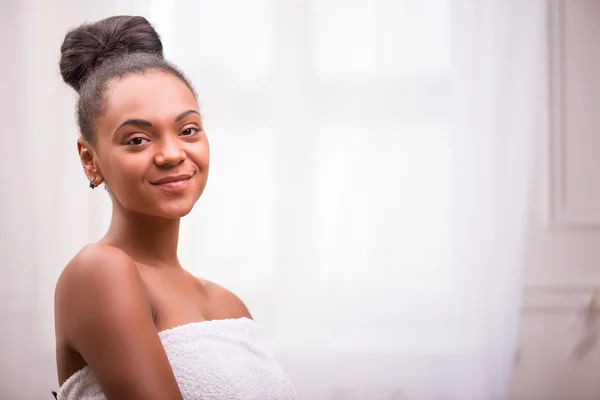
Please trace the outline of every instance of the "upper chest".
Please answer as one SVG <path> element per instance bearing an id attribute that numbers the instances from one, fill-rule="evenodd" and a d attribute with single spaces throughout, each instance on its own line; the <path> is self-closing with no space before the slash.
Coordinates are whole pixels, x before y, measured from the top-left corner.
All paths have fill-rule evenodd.
<path id="1" fill-rule="evenodd" d="M 223 296 L 211 283 L 198 279 L 182 269 L 159 269 L 139 266 L 140 274 L 147 290 L 150 303 L 156 318 L 156 323 L 158 331 L 193 322 L 214 319 L 229 318 L 228 304 L 223 301 Z"/>

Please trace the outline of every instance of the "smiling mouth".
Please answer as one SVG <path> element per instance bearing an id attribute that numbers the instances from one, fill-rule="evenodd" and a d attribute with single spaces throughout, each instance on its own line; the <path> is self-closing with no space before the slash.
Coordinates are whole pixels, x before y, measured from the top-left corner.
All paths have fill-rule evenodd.
<path id="1" fill-rule="evenodd" d="M 195 174 L 189 174 L 173 176 L 166 177 L 149 183 L 153 185 L 169 191 L 180 191 L 186 188 L 190 180 Z"/>

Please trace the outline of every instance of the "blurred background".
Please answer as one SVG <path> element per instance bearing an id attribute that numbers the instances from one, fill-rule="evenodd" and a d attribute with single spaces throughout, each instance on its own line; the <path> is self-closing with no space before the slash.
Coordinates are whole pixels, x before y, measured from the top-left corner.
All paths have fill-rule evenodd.
<path id="1" fill-rule="evenodd" d="M 183 222 L 179 254 L 184 267 L 197 276 L 216 281 L 238 294 L 261 324 L 302 399 L 313 400 L 479 400 L 500 399 L 579 400 L 600 398 L 600 352 L 595 348 L 597 307 L 594 296 L 600 282 L 600 143 L 599 128 L 600 51 L 593 40 L 600 34 L 600 3 L 596 0 L 225 0 L 109 0 L 3 1 L 0 6 L 1 76 L 0 215 L 0 399 L 46 399 L 58 388 L 54 354 L 53 291 L 62 268 L 83 245 L 100 237 L 108 226 L 112 207 L 106 191 L 89 190 L 76 153 L 75 93 L 62 82 L 58 68 L 61 41 L 70 27 L 118 14 L 143 14 L 161 34 L 166 57 L 184 70 L 196 87 L 211 148 L 211 172 L 206 191 L 193 212 Z"/>

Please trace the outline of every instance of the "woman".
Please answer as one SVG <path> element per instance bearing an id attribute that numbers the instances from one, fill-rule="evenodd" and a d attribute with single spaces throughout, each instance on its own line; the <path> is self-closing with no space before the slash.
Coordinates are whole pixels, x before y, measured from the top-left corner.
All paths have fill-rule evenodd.
<path id="1" fill-rule="evenodd" d="M 55 295 L 55 314 L 59 399 L 159 400 L 170 399 L 296 399 L 296 394 L 284 372 L 261 343 L 258 329 L 246 307 L 238 297 L 216 284 L 195 278 L 183 269 L 176 257 L 180 218 L 188 214 L 205 189 L 209 168 L 209 148 L 195 94 L 189 81 L 173 66 L 164 59 L 159 35 L 143 17 L 119 16 L 80 26 L 67 33 L 61 48 L 60 70 L 64 81 L 78 91 L 77 117 L 81 135 L 77 142 L 81 163 L 92 189 L 104 184 L 112 200 L 113 212 L 110 226 L 103 239 L 82 249 L 64 269 L 57 283 Z"/>

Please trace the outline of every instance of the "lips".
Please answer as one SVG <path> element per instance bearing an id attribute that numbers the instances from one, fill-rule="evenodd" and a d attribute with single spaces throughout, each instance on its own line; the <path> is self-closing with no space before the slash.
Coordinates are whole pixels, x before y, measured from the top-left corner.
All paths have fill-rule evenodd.
<path id="1" fill-rule="evenodd" d="M 162 185 L 179 182 L 188 180 L 194 175 L 192 174 L 183 174 L 179 175 L 169 176 L 153 181 L 149 182 L 153 185 Z"/>

